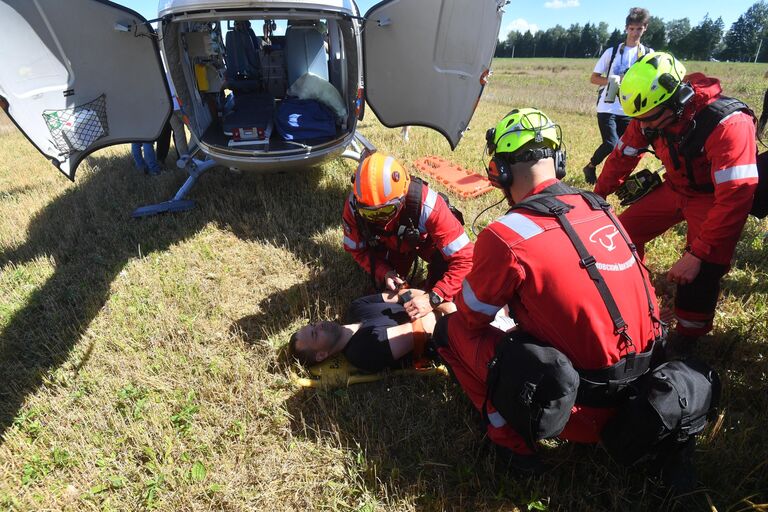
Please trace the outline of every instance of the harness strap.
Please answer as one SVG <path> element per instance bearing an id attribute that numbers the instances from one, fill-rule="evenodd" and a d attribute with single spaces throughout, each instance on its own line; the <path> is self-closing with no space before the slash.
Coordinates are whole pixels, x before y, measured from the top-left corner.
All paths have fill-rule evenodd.
<path id="1" fill-rule="evenodd" d="M 613 323 L 615 333 L 621 335 L 624 341 L 627 352 L 627 357 L 635 353 L 633 342 L 627 333 L 627 325 L 620 312 L 615 300 L 599 270 L 596 266 L 596 260 L 588 251 L 565 214 L 574 207 L 564 203 L 556 198 L 557 195 L 575 193 L 581 195 L 579 191 L 559 182 L 558 182 L 541 193 L 531 197 L 511 208 L 527 208 L 539 212 L 546 212 L 556 217 L 576 250 L 580 258 L 580 266 L 585 269 L 596 287 L 606 307 Z"/>
<path id="2" fill-rule="evenodd" d="M 671 153 L 676 158 L 678 152 L 684 158 L 686 175 L 691 188 L 698 191 L 710 193 L 714 192 L 714 185 L 710 183 L 702 184 L 696 183 L 693 171 L 693 160 L 701 154 L 707 139 L 723 119 L 734 112 L 741 111 L 747 113 L 756 121 L 756 116 L 746 104 L 735 98 L 721 96 L 696 114 L 692 121 L 692 126 L 681 140 L 668 141 Z M 675 161 L 676 168 L 680 168 L 679 161 Z"/>

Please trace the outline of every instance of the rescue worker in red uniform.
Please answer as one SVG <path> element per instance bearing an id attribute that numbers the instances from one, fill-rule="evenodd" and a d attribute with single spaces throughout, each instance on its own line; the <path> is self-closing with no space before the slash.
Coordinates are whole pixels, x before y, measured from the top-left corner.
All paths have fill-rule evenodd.
<path id="1" fill-rule="evenodd" d="M 681 257 L 668 271 L 667 279 L 676 285 L 674 313 L 677 322 L 676 335 L 670 340 L 679 352 L 689 352 L 698 337 L 711 331 L 722 277 L 727 273 L 736 246 L 752 204 L 758 181 L 754 118 L 749 112 L 738 111 L 722 119 L 706 139 L 702 153 L 691 159 L 683 158 L 681 143 L 694 126 L 693 117 L 721 96 L 721 87 L 718 79 L 695 73 L 686 76 L 685 67 L 670 54 L 658 52 L 647 55 L 629 69 L 620 88 L 620 100 L 626 114 L 633 118 L 617 146 L 607 160 L 594 190 L 604 198 L 623 185 L 650 145 L 666 169 L 663 184 L 649 192 L 646 186 L 640 194 L 647 193 L 619 216 L 642 257 L 645 244 L 681 221 L 687 221 L 687 245 Z"/>
<path id="2" fill-rule="evenodd" d="M 411 178 L 406 170 L 392 156 L 376 152 L 363 159 L 355 174 L 353 188 L 343 211 L 344 249 L 351 254 L 360 267 L 372 277 L 378 289 L 395 290 L 405 285 L 410 270 L 419 256 L 428 263 L 426 289 L 428 293 L 416 295 L 404 306 L 410 317 L 416 319 L 424 316 L 445 301 L 452 301 L 472 263 L 473 244 L 441 195 L 417 178 Z"/>
<path id="3" fill-rule="evenodd" d="M 509 113 L 487 136 L 489 154 L 493 157 L 487 171 L 492 184 L 503 191 L 511 210 L 487 226 L 477 237 L 471 271 L 466 277 L 456 300 L 457 312 L 441 320 L 436 328 L 435 339 L 438 352 L 476 408 L 487 413 L 487 435 L 521 470 L 536 462 L 532 447 L 487 398 L 488 365 L 496 353 L 497 346 L 509 335 L 490 325 L 498 311 L 507 306 L 511 317 L 517 322 L 517 335 L 524 333 L 564 354 L 579 373 L 598 372 L 638 355 L 648 356 L 655 340 L 662 335 L 654 290 L 636 254 L 626 240 L 608 204 L 595 195 L 564 185 L 556 178 L 564 176 L 564 150 L 559 126 L 537 109 L 518 109 Z M 558 437 L 576 442 L 596 443 L 604 425 L 615 413 L 615 407 L 589 406 L 578 399 L 565 411 L 567 423 Z M 564 215 L 591 257 L 579 252 L 559 217 L 537 213 L 523 205 L 543 196 L 553 196 L 564 204 Z M 613 299 L 606 299 L 592 279 L 601 278 Z M 587 201 L 587 195 L 604 206 L 596 208 Z M 607 303 L 614 300 L 619 316 Z"/>

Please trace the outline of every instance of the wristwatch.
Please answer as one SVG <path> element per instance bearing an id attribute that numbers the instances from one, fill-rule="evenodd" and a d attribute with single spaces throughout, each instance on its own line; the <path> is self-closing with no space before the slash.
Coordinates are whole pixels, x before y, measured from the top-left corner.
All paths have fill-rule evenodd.
<path id="1" fill-rule="evenodd" d="M 444 302 L 444 299 L 438 293 L 433 290 L 434 291 L 430 291 L 429 296 L 429 302 L 433 309 L 437 307 Z"/>

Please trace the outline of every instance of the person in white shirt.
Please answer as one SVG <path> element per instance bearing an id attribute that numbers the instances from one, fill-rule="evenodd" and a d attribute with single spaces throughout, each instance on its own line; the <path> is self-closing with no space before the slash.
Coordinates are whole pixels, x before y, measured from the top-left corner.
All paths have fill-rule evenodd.
<path id="1" fill-rule="evenodd" d="M 653 49 L 644 46 L 639 42 L 647 27 L 650 16 L 649 11 L 643 8 L 635 7 L 630 9 L 629 14 L 626 19 L 626 41 L 614 47 L 607 48 L 598 61 L 590 77 L 590 83 L 600 86 L 597 104 L 597 119 L 602 139 L 602 143 L 595 151 L 589 162 L 583 169 L 584 175 L 587 183 L 594 185 L 596 181 L 596 168 L 610 153 L 615 147 L 628 124 L 630 119 L 623 111 L 621 105 L 616 96 L 619 83 L 630 66 Z"/>

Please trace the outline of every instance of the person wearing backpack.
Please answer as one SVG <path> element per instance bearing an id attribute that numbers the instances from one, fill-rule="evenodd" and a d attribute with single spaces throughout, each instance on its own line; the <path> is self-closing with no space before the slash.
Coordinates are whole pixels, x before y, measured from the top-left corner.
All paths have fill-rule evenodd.
<path id="1" fill-rule="evenodd" d="M 464 230 L 460 212 L 452 208 L 443 195 L 430 188 L 426 182 L 411 176 L 392 156 L 379 152 L 375 152 L 362 159 L 353 177 L 353 189 L 345 203 L 343 214 L 344 248 L 364 271 L 369 274 L 377 290 L 395 290 L 414 283 L 408 282 L 409 273 L 419 257 L 427 263 L 427 281 L 423 287 L 429 293 L 416 296 L 405 304 L 405 310 L 413 320 L 424 316 L 445 301 L 451 301 L 471 267 L 473 246 Z"/>
<path id="2" fill-rule="evenodd" d="M 433 338 L 439 354 L 474 405 L 483 414 L 489 439 L 497 445 L 497 452 L 516 470 L 537 473 L 542 465 L 535 452 L 538 439 L 556 437 L 583 443 L 597 443 L 604 425 L 616 414 L 616 409 L 625 387 L 650 370 L 654 347 L 661 343 L 663 332 L 653 287 L 634 249 L 607 202 L 595 194 L 570 187 L 558 180 L 565 176 L 565 154 L 560 127 L 538 110 L 528 108 L 511 110 L 486 136 L 488 153 L 492 158 L 486 170 L 492 184 L 502 191 L 511 209 L 478 234 L 472 267 L 456 297 L 457 312 L 438 321 Z M 490 325 L 498 311 L 506 306 L 518 326 L 507 334 Z"/>
<path id="3" fill-rule="evenodd" d="M 624 110 L 632 119 L 620 142 L 608 158 L 593 191 L 603 197 L 615 192 L 625 200 L 621 204 L 632 204 L 619 217 L 642 257 L 645 244 L 682 221 L 687 223 L 686 246 L 677 262 L 672 265 L 665 277 L 676 286 L 674 309 L 677 331 L 670 341 L 672 349 L 681 353 L 690 352 L 699 337 L 711 331 L 722 278 L 728 271 L 738 241 L 753 203 L 758 183 L 758 168 L 756 164 L 755 117 L 744 103 L 723 96 L 719 80 L 699 73 L 686 74 L 685 66 L 669 53 L 649 53 L 629 69 L 621 85 L 619 95 Z M 645 170 L 629 177 L 645 152 L 653 152 L 665 167 L 664 181 Z"/>
<path id="4" fill-rule="evenodd" d="M 590 77 L 590 83 L 599 86 L 596 108 L 598 125 L 601 135 L 602 143 L 595 151 L 587 165 L 583 169 L 585 179 L 588 184 L 594 185 L 596 181 L 596 168 L 610 153 L 616 145 L 629 123 L 630 118 L 625 114 L 620 103 L 616 99 L 617 86 L 633 63 L 654 50 L 641 44 L 640 40 L 647 28 L 650 15 L 647 9 L 636 7 L 630 9 L 625 25 L 626 35 L 625 42 L 606 49 L 597 63 Z"/>

